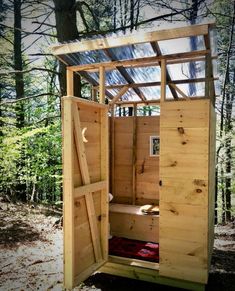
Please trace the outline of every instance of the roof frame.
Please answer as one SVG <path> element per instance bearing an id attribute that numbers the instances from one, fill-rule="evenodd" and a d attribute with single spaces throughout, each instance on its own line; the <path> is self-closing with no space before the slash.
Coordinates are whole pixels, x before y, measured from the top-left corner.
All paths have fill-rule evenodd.
<path id="1" fill-rule="evenodd" d="M 127 82 L 128 84 L 132 84 L 135 83 L 131 76 L 127 73 L 126 69 L 122 66 L 117 66 L 116 68 L 122 76 Z M 112 60 L 110 61 L 116 61 L 118 60 L 114 54 L 108 49 L 103 49 L 104 53 Z M 144 95 L 140 90 L 139 88 L 133 88 L 134 91 L 137 95 L 142 101 L 145 101 L 146 99 Z"/>
<path id="2" fill-rule="evenodd" d="M 106 96 L 112 100 L 112 104 L 120 102 L 119 99 L 131 88 L 140 99 L 140 102 L 144 103 L 149 101 L 140 88 L 143 87 L 161 86 L 161 91 L 163 90 L 165 94 L 161 94 L 161 100 L 166 100 L 166 85 L 168 85 L 174 100 L 190 98 L 176 84 L 187 84 L 201 82 L 205 82 L 205 97 L 214 98 L 215 93 L 213 81 L 212 59 L 211 52 L 210 37 L 209 33 L 214 24 L 210 24 L 195 25 L 157 31 L 149 32 L 143 34 L 115 37 L 87 40 L 58 45 L 52 47 L 52 53 L 65 63 L 72 64 L 80 64 L 66 67 L 69 70 L 78 73 L 92 85 L 93 92 L 102 91 L 102 96 Z M 196 50 L 178 53 L 163 55 L 159 46 L 158 41 L 177 39 L 191 37 L 199 36 L 204 37 L 205 49 L 201 50 Z M 177 73 L 176 67 L 176 78 L 171 79 L 170 68 L 166 65 L 195 62 L 194 61 L 205 61 L 205 78 L 198 78 L 181 80 Z M 147 57 L 149 54 L 145 52 L 145 47 L 140 47 L 140 52 L 138 47 L 134 47 L 135 53 L 132 55 L 127 52 L 123 60 L 122 51 L 119 59 L 118 55 L 111 48 L 125 47 L 146 43 L 152 47 L 151 56 Z M 127 68 L 141 68 L 154 67 L 160 66 L 162 79 L 164 76 L 164 81 L 157 82 L 158 78 L 158 70 L 146 71 L 142 70 L 136 71 L 141 76 L 142 83 L 135 83 L 135 71 L 128 73 Z M 119 84 L 121 80 L 117 84 L 113 84 L 111 79 L 105 85 L 105 72 L 109 70 L 117 70 L 123 78 L 125 84 Z M 101 73 L 102 70 L 103 76 L 98 82 L 90 73 L 97 72 Z M 113 95 L 108 90 L 120 88 L 118 93 Z M 83 55 L 81 60 L 79 53 L 87 51 L 87 60 L 83 59 L 86 54 Z M 150 80 L 148 76 L 149 72 L 153 72 L 152 82 L 147 82 Z M 150 94 L 155 100 L 155 92 L 151 88 Z M 125 59 L 126 55 L 131 59 Z M 137 56 L 144 56 L 141 58 L 135 57 Z M 144 53 L 139 54 L 142 50 Z M 102 54 L 98 53 L 102 50 Z M 152 56 L 154 51 L 155 56 Z"/>
<path id="3" fill-rule="evenodd" d="M 115 37 L 110 37 L 98 39 L 94 39 L 80 42 L 73 42 L 65 44 L 55 45 L 51 47 L 52 53 L 55 55 L 68 54 L 78 52 L 82 52 L 87 51 L 104 49 L 108 48 L 124 46 L 128 45 L 165 40 L 180 38 L 202 35 L 207 35 L 210 27 L 214 26 L 214 23 L 208 23 L 210 24 L 194 25 L 188 26 L 170 29 L 161 30 L 152 32 L 149 32 L 142 34 L 139 33 L 135 35 Z"/>

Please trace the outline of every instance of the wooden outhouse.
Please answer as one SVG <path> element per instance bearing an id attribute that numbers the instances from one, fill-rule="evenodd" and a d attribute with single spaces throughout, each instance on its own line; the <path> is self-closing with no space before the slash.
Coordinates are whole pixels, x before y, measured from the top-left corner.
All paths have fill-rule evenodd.
<path id="1" fill-rule="evenodd" d="M 213 71 L 212 38 L 213 24 L 198 25 L 134 34 L 127 36 L 105 37 L 56 45 L 52 47 L 52 53 L 67 65 L 67 94 L 62 101 L 63 143 L 64 236 L 64 286 L 69 289 L 75 286 L 96 271 L 193 290 L 203 290 L 207 282 L 213 245 L 215 166 L 215 95 Z M 159 249 L 159 260 L 151 260 L 110 253 L 110 244 L 113 237 L 157 245 Z M 85 82 L 84 98 L 74 96 L 74 79 L 78 73 Z M 109 193 L 114 196 L 110 202 Z"/>

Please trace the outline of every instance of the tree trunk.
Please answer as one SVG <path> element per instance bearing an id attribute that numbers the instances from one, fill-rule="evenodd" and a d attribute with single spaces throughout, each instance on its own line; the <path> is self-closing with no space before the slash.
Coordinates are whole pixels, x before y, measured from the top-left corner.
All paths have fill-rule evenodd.
<path id="1" fill-rule="evenodd" d="M 23 72 L 22 74 L 23 69 L 22 48 L 21 22 L 22 20 L 21 12 L 22 0 L 14 0 L 14 67 L 15 71 L 20 71 L 15 74 L 15 81 L 16 99 L 20 99 L 24 97 L 24 85 Z M 21 101 L 16 103 L 15 111 L 16 113 L 16 127 L 20 129 L 24 128 L 25 122 L 24 103 Z M 16 189 L 16 197 L 23 201 L 27 201 L 26 188 L 26 183 L 18 179 Z M 19 174 L 24 167 L 25 164 L 24 149 L 21 149 L 21 155 L 17 164 Z M 19 178 L 22 175 L 18 175 Z"/>
<path id="2" fill-rule="evenodd" d="M 15 78 L 16 99 L 24 98 L 24 83 L 22 69 L 23 71 L 22 49 L 21 23 L 21 7 L 22 3 L 21 0 L 14 0 L 14 67 L 15 71 L 20 71 L 20 72 L 16 73 Z M 24 109 L 23 102 L 17 102 L 16 109 L 16 125 L 19 129 L 24 127 Z"/>
<path id="3" fill-rule="evenodd" d="M 76 1 L 74 0 L 54 0 L 55 10 L 56 27 L 58 39 L 59 42 L 64 42 L 79 39 L 79 33 L 77 27 L 76 11 L 75 7 Z M 61 72 L 60 79 L 59 78 L 61 92 L 62 96 L 66 94 L 66 66 L 60 62 L 60 74 Z M 81 81 L 79 75 L 74 74 L 74 95 L 80 97 L 81 97 Z"/>

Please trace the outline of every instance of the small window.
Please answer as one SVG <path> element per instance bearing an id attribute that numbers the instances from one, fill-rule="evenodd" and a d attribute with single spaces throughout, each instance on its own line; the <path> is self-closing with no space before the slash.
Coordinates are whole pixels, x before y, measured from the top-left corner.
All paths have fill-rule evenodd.
<path id="1" fill-rule="evenodd" d="M 150 156 L 157 156 L 159 155 L 160 145 L 160 140 L 159 136 L 150 136 Z"/>

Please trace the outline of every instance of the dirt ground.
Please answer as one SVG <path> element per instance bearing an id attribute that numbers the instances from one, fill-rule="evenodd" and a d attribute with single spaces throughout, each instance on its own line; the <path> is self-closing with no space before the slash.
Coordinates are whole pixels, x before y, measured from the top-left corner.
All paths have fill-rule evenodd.
<path id="1" fill-rule="evenodd" d="M 62 232 L 60 225 L 56 224 L 60 215 L 59 211 L 37 206 L 0 202 L 0 291 L 17 290 L 63 290 L 63 284 L 62 251 L 63 247 Z M 215 242 L 209 281 L 206 290 L 221 291 L 231 291 L 235 289 L 235 221 L 227 225 L 215 227 Z M 101 290 L 107 291 L 111 290 L 118 291 L 124 290 L 133 291 L 143 290 L 147 291 L 156 290 L 178 290 L 176 289 L 158 285 L 104 274 L 98 273 L 88 278 L 83 284 L 73 290 L 81 290 L 83 291 L 92 290 L 96 291 Z"/>

